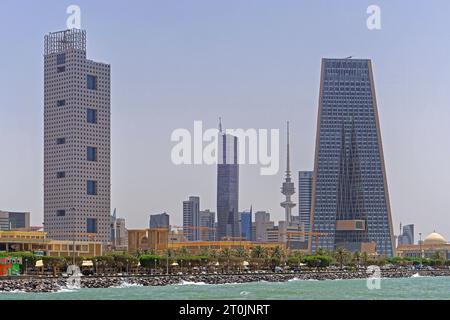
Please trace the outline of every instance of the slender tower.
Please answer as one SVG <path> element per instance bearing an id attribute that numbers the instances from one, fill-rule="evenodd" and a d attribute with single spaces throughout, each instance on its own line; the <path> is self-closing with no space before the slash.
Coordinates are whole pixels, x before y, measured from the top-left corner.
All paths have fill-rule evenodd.
<path id="1" fill-rule="evenodd" d="M 219 240 L 242 237 L 241 236 L 238 207 L 239 193 L 239 181 L 238 146 L 238 137 L 223 132 L 222 123 L 220 118 L 219 128 L 218 153 L 217 178 L 217 208 L 218 238 Z"/>
<path id="2" fill-rule="evenodd" d="M 72 29 L 48 34 L 45 38 L 44 65 L 44 229 L 52 239 L 61 240 L 79 241 L 92 239 L 107 244 L 111 236 L 110 226 L 111 212 L 110 207 L 111 177 L 111 92 L 110 65 L 89 60 L 86 51 L 86 31 L 77 29 Z"/>
<path id="3" fill-rule="evenodd" d="M 295 194 L 295 189 L 294 184 L 291 180 L 290 161 L 290 149 L 289 126 L 289 120 L 287 123 L 287 164 L 286 169 L 285 180 L 282 185 L 281 189 L 281 193 L 285 196 L 285 201 L 279 204 L 285 209 L 285 220 L 288 225 L 292 222 L 292 209 L 297 205 L 291 200 L 291 196 Z"/>

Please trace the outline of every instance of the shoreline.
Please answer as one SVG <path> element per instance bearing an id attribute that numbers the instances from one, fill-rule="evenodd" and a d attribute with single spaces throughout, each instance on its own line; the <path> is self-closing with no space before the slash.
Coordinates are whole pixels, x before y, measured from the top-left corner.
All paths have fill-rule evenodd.
<path id="1" fill-rule="evenodd" d="M 305 271 L 294 273 L 252 273 L 230 274 L 206 274 L 184 275 L 124 275 L 102 276 L 83 276 L 80 281 L 82 289 L 97 288 L 107 288 L 120 287 L 124 285 L 151 286 L 155 287 L 162 286 L 177 285 L 185 283 L 191 284 L 206 284 L 210 285 L 252 283 L 264 281 L 266 282 L 281 283 L 296 280 L 336 280 L 367 279 L 371 275 L 363 271 Z M 26 276 L 24 277 L 6 278 L 0 279 L 0 294 L 5 293 L 48 293 L 57 292 L 63 289 L 71 289 L 68 285 L 68 278 L 60 277 L 46 277 Z M 441 277 L 450 276 L 450 270 L 383 270 L 381 273 L 381 278 L 410 278 L 417 274 L 422 277 Z"/>

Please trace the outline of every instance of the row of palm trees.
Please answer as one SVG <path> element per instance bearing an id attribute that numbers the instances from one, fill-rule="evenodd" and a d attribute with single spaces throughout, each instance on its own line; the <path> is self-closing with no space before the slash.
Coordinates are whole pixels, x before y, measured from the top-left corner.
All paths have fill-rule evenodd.
<path id="1" fill-rule="evenodd" d="M 168 269 L 171 264 L 179 264 L 188 271 L 193 267 L 208 267 L 220 265 L 222 271 L 242 270 L 243 266 L 252 269 L 273 269 L 277 266 L 303 267 L 326 267 L 331 264 L 337 266 L 341 269 L 345 267 L 363 267 L 374 264 L 378 265 L 389 264 L 399 265 L 410 264 L 420 264 L 439 265 L 450 264 L 449 261 L 445 261 L 439 253 L 429 259 L 406 258 L 394 257 L 396 258 L 371 257 L 366 253 L 350 252 L 341 247 L 333 251 L 318 249 L 314 255 L 307 255 L 301 250 L 286 250 L 280 246 L 269 248 L 257 246 L 248 251 L 244 247 L 215 249 L 205 248 L 198 252 L 193 252 L 184 247 L 175 251 L 170 249 L 160 255 L 156 252 L 151 251 L 137 252 L 134 256 L 124 252 L 108 253 L 102 256 L 86 258 L 80 257 L 75 257 L 75 263 L 81 267 L 84 260 L 92 260 L 95 273 L 101 274 L 138 271 L 144 269 Z M 27 273 L 28 269 L 32 270 L 36 261 L 42 259 L 45 268 L 53 270 L 53 274 L 59 273 L 72 263 L 74 258 L 70 257 L 39 257 L 29 253 L 17 253 L 16 256 L 21 256 L 23 262 L 22 267 L 23 273 Z"/>

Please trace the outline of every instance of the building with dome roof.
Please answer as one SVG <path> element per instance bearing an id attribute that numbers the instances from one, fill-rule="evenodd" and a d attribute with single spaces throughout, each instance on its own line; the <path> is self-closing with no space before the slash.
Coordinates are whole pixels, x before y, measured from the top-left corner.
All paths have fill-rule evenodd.
<path id="1" fill-rule="evenodd" d="M 424 239 L 423 244 L 428 245 L 443 245 L 447 244 L 447 241 L 441 234 L 434 232 L 430 234 Z"/>
<path id="2" fill-rule="evenodd" d="M 450 245 L 444 237 L 440 234 L 435 231 L 425 237 L 425 239 L 417 244 L 405 245 L 402 244 L 397 247 L 397 255 L 405 257 L 417 257 L 430 258 L 435 257 L 437 252 L 439 252 L 441 257 L 446 260 L 450 260 Z"/>

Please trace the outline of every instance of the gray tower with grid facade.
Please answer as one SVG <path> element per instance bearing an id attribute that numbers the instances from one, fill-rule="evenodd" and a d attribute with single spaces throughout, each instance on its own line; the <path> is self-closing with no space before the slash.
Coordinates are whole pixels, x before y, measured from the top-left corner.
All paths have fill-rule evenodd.
<path id="1" fill-rule="evenodd" d="M 371 60 L 353 59 L 322 59 L 322 68 L 316 143 L 315 166 L 313 180 L 312 209 L 311 221 L 312 231 L 321 233 L 318 244 L 310 238 L 310 248 L 314 251 L 320 248 L 332 250 L 342 247 L 351 251 L 365 251 L 364 249 L 374 247 L 378 254 L 392 256 L 395 249 L 390 204 L 377 106 Z"/>
<path id="2" fill-rule="evenodd" d="M 44 67 L 44 228 L 50 238 L 64 240 L 92 240 L 108 243 L 110 233 L 110 81 L 110 65 L 88 60 L 86 54 L 86 31 L 73 29 L 48 34 L 45 38 Z"/>

